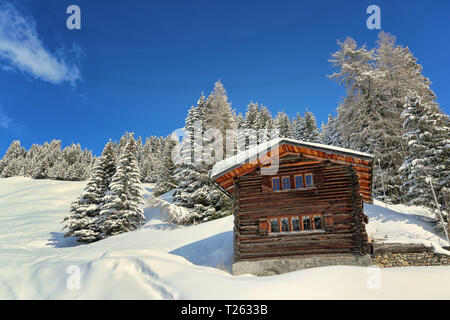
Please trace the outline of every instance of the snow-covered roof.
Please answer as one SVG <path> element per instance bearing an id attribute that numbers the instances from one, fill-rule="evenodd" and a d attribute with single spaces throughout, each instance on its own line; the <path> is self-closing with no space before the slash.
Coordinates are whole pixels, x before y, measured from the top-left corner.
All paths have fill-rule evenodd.
<path id="1" fill-rule="evenodd" d="M 254 146 L 231 157 L 225 159 L 215 164 L 212 169 L 210 178 L 215 179 L 219 176 L 224 174 L 245 163 L 249 160 L 262 155 L 279 146 L 286 144 L 310 148 L 326 152 L 339 153 L 345 155 L 372 160 L 373 156 L 369 154 L 344 148 L 309 142 L 286 138 L 277 138 Z"/>

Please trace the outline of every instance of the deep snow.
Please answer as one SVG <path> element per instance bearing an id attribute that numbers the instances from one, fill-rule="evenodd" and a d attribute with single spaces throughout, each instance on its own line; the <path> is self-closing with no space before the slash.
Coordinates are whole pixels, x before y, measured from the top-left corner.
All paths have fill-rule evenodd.
<path id="1" fill-rule="evenodd" d="M 278 276 L 258 277 L 248 275 L 232 276 L 229 272 L 231 266 L 233 217 L 229 217 L 193 226 L 179 226 L 169 223 L 157 208 L 145 208 L 147 223 L 138 230 L 106 239 L 95 243 L 79 245 L 72 239 L 64 238 L 61 221 L 68 212 L 70 202 L 80 194 L 85 182 L 63 182 L 16 177 L 0 180 L 0 299 L 323 299 L 327 298 L 348 299 L 450 299 L 450 267 L 415 267 L 380 269 L 344 266 L 323 267 L 298 271 Z M 439 250 L 447 242 L 433 232 L 432 216 L 422 208 L 391 206 L 387 208 L 381 203 L 364 207 L 370 221 L 367 229 L 371 237 L 392 242 L 418 242 L 432 245 Z M 76 274 L 70 271 L 80 269 L 79 288 L 73 285 Z M 146 185 L 146 198 L 151 195 L 151 185 Z"/>

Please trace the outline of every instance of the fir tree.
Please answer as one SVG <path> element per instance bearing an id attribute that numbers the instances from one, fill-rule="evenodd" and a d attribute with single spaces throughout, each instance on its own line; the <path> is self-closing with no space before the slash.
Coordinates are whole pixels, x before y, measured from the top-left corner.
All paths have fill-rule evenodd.
<path id="1" fill-rule="evenodd" d="M 296 139 L 307 142 L 319 142 L 319 132 L 317 126 L 317 122 L 315 117 L 312 112 L 306 110 L 305 115 L 296 121 L 295 136 Z"/>
<path id="2" fill-rule="evenodd" d="M 142 188 L 140 178 L 139 167 L 136 158 L 136 142 L 132 136 L 128 140 L 119 159 L 116 172 L 112 178 L 110 186 L 110 190 L 103 198 L 103 204 L 97 224 L 98 227 L 101 231 L 101 236 L 105 237 L 122 233 L 134 230 L 141 225 L 144 219 L 143 210 L 141 206 L 143 203 Z"/>
<path id="3" fill-rule="evenodd" d="M 402 114 L 404 101 L 410 89 L 415 91 L 424 103 L 436 105 L 434 92 L 430 89 L 430 81 L 422 75 L 422 68 L 412 54 L 409 49 L 396 44 L 396 38 L 381 31 L 375 48 L 369 51 L 365 46 L 359 47 L 353 39 L 348 38 L 343 42 L 339 42 L 340 49 L 333 56 L 332 63 L 339 70 L 330 76 L 346 87 L 347 95 L 338 107 L 337 127 L 342 137 L 342 145 L 349 148 L 370 153 L 378 160 L 374 178 L 374 195 L 384 200 L 396 203 L 401 199 L 401 179 L 398 174 L 398 170 L 408 153 L 404 137 Z"/>
<path id="4" fill-rule="evenodd" d="M 192 107 L 189 111 L 185 121 L 185 136 L 182 141 L 178 155 L 176 160 L 174 176 L 177 185 L 173 197 L 175 204 L 189 209 L 190 213 L 184 220 L 185 223 L 200 222 L 206 221 L 230 214 L 230 207 L 223 195 L 214 185 L 209 176 L 212 165 L 204 161 L 208 156 L 208 141 L 205 145 L 202 135 L 206 128 L 194 127 L 204 123 L 208 124 L 208 120 L 204 118 L 204 101 L 203 96 L 198 101 L 196 107 Z"/>
<path id="5" fill-rule="evenodd" d="M 435 104 L 431 103 L 423 102 L 416 92 L 411 92 L 407 99 L 402 117 L 404 121 L 405 136 L 410 153 L 399 170 L 402 178 L 403 184 L 401 188 L 404 193 L 403 199 L 410 205 L 423 205 L 434 209 L 435 207 L 430 185 L 428 180 L 430 177 L 439 202 L 442 206 L 444 203 L 441 190 L 449 186 L 450 180 L 450 130 L 449 117 L 440 110 Z"/>
<path id="6" fill-rule="evenodd" d="M 322 123 L 321 130 L 319 137 L 319 139 L 322 144 L 341 147 L 341 137 L 340 133 L 337 128 L 336 123 L 336 119 L 330 114 L 329 113 L 327 123 Z"/>
<path id="7" fill-rule="evenodd" d="M 297 113 L 296 117 L 293 119 L 292 123 L 293 131 L 293 135 L 294 139 L 298 140 L 302 140 L 303 121 L 303 119 L 300 113 Z"/>
<path id="8" fill-rule="evenodd" d="M 24 167 L 26 155 L 26 151 L 20 144 L 20 140 L 14 140 L 11 144 L 4 156 L 0 161 L 0 170 L 1 176 L 5 177 L 9 177 L 16 176 L 22 173 Z"/>
<path id="9" fill-rule="evenodd" d="M 97 221 L 102 207 L 103 200 L 110 188 L 111 181 L 116 171 L 116 151 L 113 142 L 108 142 L 103 150 L 101 157 L 97 161 L 90 177 L 85 187 L 83 194 L 75 201 L 71 204 L 70 215 L 63 220 L 67 223 L 64 228 L 68 230 L 64 237 L 77 237 L 79 242 L 91 242 L 101 239 L 101 231 Z"/>
<path id="10" fill-rule="evenodd" d="M 175 147 L 175 141 L 170 137 L 165 139 L 164 143 L 157 160 L 156 159 L 155 167 L 156 185 L 154 189 L 154 194 L 157 196 L 165 193 L 175 188 L 176 187 L 176 183 L 174 179 L 174 172 L 175 168 L 174 164 L 172 160 L 172 151 Z"/>
<path id="11" fill-rule="evenodd" d="M 294 138 L 294 136 L 292 130 L 292 125 L 288 116 L 283 112 L 278 112 L 277 116 L 275 120 L 275 128 L 278 130 L 280 139 L 281 138 Z"/>

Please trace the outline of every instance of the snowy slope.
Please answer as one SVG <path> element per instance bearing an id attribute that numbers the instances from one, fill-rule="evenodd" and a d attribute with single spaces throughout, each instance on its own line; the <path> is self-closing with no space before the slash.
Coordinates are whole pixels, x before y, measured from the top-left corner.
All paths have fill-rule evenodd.
<path id="1" fill-rule="evenodd" d="M 435 216 L 423 207 L 414 206 L 410 207 L 402 205 L 388 205 L 376 200 L 374 205 L 365 205 L 364 209 L 369 218 L 369 223 L 366 228 L 370 238 L 380 242 L 393 243 L 409 243 L 422 244 L 428 247 L 432 247 L 436 253 L 450 254 L 450 253 L 441 247 L 449 245 L 446 239 L 436 234 L 434 230 L 435 222 Z"/>
<path id="2" fill-rule="evenodd" d="M 233 217 L 229 217 L 189 227 L 180 227 L 167 222 L 155 208 L 145 208 L 146 224 L 138 230 L 86 245 L 79 245 L 72 239 L 62 238 L 61 221 L 68 212 L 70 202 L 78 196 L 84 186 L 84 182 L 66 182 L 18 178 L 0 179 L 0 299 L 308 299 L 337 298 L 341 299 L 450 298 L 450 267 L 415 267 L 384 269 L 377 270 L 380 286 L 375 288 L 368 286 L 374 274 L 374 269 L 348 266 L 325 267 L 298 271 L 282 275 L 262 278 L 249 275 L 233 276 L 228 271 L 231 265 Z M 367 230 L 375 237 L 387 237 L 387 241 L 402 239 L 406 242 L 421 239 L 437 246 L 445 243 L 434 234 L 431 225 L 423 211 L 417 216 L 413 212 L 401 213 L 405 208 L 395 208 L 387 209 L 379 205 L 371 205 L 365 209 L 371 221 Z M 80 288 L 69 289 L 73 274 L 68 274 L 69 266 L 77 266 L 80 271 Z M 150 196 L 151 186 L 147 185 L 146 197 Z"/>

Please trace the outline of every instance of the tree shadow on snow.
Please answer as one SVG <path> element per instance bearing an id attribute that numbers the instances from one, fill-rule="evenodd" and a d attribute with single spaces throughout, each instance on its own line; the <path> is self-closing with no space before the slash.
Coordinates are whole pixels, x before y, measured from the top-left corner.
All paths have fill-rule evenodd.
<path id="1" fill-rule="evenodd" d="M 435 229 L 437 222 L 436 220 L 419 214 L 408 213 L 404 213 L 393 210 L 392 209 L 384 208 L 381 210 L 373 205 L 369 205 L 364 207 L 364 212 L 369 218 L 369 226 L 372 219 L 382 223 L 396 222 L 401 223 L 405 225 L 414 225 L 420 227 L 424 230 L 444 240 L 446 240 L 444 235 L 438 234 Z"/>
<path id="2" fill-rule="evenodd" d="M 152 192 L 153 194 L 153 188 L 149 187 L 145 187 L 147 186 L 143 187 L 143 189 L 146 189 L 144 190 L 148 192 L 143 194 L 144 200 L 147 200 L 149 197 Z"/>
<path id="3" fill-rule="evenodd" d="M 62 232 L 50 232 L 51 237 L 46 244 L 47 246 L 51 246 L 57 248 L 72 247 L 80 245 L 84 244 L 83 243 L 76 241 L 76 237 L 64 237 L 64 233 Z"/>
<path id="4" fill-rule="evenodd" d="M 233 231 L 227 231 L 192 243 L 171 251 L 171 253 L 185 258 L 194 264 L 202 266 L 217 268 L 231 273 L 232 267 L 233 243 Z"/>

